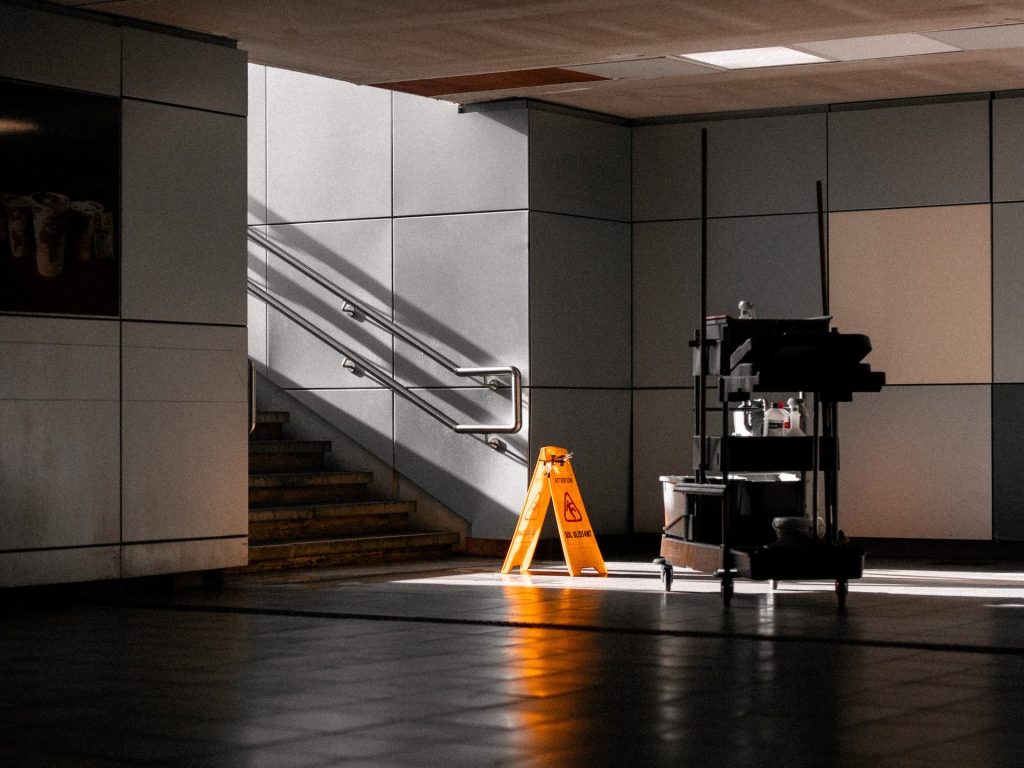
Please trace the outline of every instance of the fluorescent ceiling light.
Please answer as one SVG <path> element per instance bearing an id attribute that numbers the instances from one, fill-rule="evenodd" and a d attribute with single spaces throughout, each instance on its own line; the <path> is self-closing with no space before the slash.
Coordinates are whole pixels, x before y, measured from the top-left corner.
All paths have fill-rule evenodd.
<path id="1" fill-rule="evenodd" d="M 958 51 L 959 48 L 919 34 L 908 33 L 808 42 L 795 44 L 799 49 L 840 61 L 851 61 Z"/>
<path id="2" fill-rule="evenodd" d="M 1014 24 L 986 27 L 968 28 L 926 33 L 926 37 L 966 50 L 1000 49 L 1005 48 L 1024 48 L 1024 24 Z"/>
<path id="3" fill-rule="evenodd" d="M 626 61 L 604 62 L 562 68 L 614 79 L 642 79 L 704 74 L 708 74 L 713 71 L 705 66 L 675 58 L 660 57 Z"/>
<path id="4" fill-rule="evenodd" d="M 681 58 L 724 69 L 736 69 L 781 66 L 827 62 L 828 58 L 782 46 L 681 54 Z"/>

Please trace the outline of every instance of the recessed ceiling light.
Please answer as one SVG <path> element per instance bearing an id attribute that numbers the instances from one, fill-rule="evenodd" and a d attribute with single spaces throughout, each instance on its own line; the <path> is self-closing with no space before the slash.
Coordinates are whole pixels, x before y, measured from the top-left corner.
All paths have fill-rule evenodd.
<path id="1" fill-rule="evenodd" d="M 799 49 L 840 61 L 852 61 L 958 51 L 957 47 L 943 43 L 920 34 L 906 33 L 830 40 L 801 43 L 795 44 Z"/>
<path id="2" fill-rule="evenodd" d="M 681 54 L 681 58 L 724 69 L 736 69 L 781 66 L 827 62 L 828 58 L 782 46 Z"/>

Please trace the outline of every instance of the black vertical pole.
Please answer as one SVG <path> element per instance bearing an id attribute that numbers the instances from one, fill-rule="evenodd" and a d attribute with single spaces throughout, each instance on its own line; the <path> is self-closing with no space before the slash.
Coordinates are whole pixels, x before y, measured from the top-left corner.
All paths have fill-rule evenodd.
<path id="1" fill-rule="evenodd" d="M 707 128 L 701 128 L 701 167 L 700 262 L 700 330 L 698 334 L 700 369 L 697 398 L 698 408 L 698 431 L 700 447 L 700 456 L 698 482 L 707 482 L 708 452 L 706 422 L 706 383 L 708 363 L 707 319 Z"/>
<path id="2" fill-rule="evenodd" d="M 829 269 L 826 240 L 823 189 L 822 181 L 818 180 L 816 185 L 817 203 L 819 250 L 822 306 L 822 313 L 826 316 L 830 314 L 829 289 Z"/>

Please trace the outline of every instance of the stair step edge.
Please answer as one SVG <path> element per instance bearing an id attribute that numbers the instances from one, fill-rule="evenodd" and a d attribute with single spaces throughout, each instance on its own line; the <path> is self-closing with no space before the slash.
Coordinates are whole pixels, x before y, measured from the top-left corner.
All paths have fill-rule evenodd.
<path id="1" fill-rule="evenodd" d="M 256 411 L 256 424 L 282 424 L 289 423 L 290 419 L 290 414 L 286 411 Z"/>
<path id="2" fill-rule="evenodd" d="M 373 473 L 368 471 L 314 471 L 310 472 L 273 472 L 249 473 L 249 488 L 280 488 L 337 485 L 354 485 L 372 483 Z"/>
<path id="3" fill-rule="evenodd" d="M 331 441 L 270 440 L 257 439 L 248 441 L 249 454 L 284 453 L 312 453 L 329 452 L 333 449 Z"/>
<path id="4" fill-rule="evenodd" d="M 250 519 L 272 518 L 276 515 L 290 513 L 304 518 L 315 516 L 319 513 L 325 516 L 335 516 L 369 514 L 407 514 L 415 509 L 415 502 L 404 500 L 369 500 L 352 502 L 329 502 L 267 505 L 263 506 L 251 506 L 249 510 Z M 328 510 L 336 513 L 334 515 L 328 514 Z"/>
<path id="5" fill-rule="evenodd" d="M 424 543 L 433 542 L 437 544 L 454 543 L 460 539 L 458 533 L 452 532 L 411 532 L 413 533 L 366 535 L 317 539 L 292 539 L 264 541 L 250 546 L 250 552 L 258 550 L 266 551 L 275 548 L 308 547 L 330 546 L 335 545 L 370 543 L 409 544 L 420 542 Z"/>

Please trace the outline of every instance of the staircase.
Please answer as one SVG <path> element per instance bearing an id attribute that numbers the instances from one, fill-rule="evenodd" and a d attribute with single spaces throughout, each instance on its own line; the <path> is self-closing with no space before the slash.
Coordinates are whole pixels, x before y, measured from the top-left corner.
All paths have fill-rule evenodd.
<path id="1" fill-rule="evenodd" d="M 409 530 L 409 515 L 415 511 L 415 502 L 371 499 L 368 487 L 373 478 L 371 472 L 325 470 L 325 455 L 331 451 L 330 441 L 290 440 L 284 433 L 290 417 L 286 411 L 257 413 L 256 427 L 249 439 L 249 564 L 244 573 L 287 569 L 367 565 L 439 558 L 451 555 L 460 535 L 450 532 L 417 532 Z"/>

